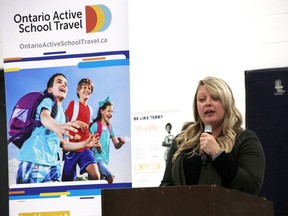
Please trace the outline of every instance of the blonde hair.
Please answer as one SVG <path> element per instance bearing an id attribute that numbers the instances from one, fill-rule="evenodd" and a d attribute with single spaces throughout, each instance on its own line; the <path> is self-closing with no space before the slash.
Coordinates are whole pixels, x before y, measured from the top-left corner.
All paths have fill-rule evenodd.
<path id="1" fill-rule="evenodd" d="M 240 112 L 236 107 L 234 97 L 232 92 L 230 88 L 224 80 L 214 77 L 207 77 L 199 81 L 194 97 L 193 105 L 194 123 L 189 126 L 176 137 L 176 141 L 178 146 L 178 150 L 176 152 L 173 157 L 173 162 L 183 152 L 187 151 L 190 156 L 195 154 L 199 154 L 199 139 L 202 132 L 203 134 L 204 127 L 203 123 L 200 118 L 197 108 L 197 94 L 200 86 L 205 86 L 211 94 L 217 96 L 220 100 L 224 108 L 225 115 L 223 122 L 223 128 L 221 133 L 216 139 L 221 148 L 222 148 L 227 152 L 231 152 L 232 149 L 235 142 L 235 138 L 238 130 L 242 130 L 241 128 L 242 120 L 242 116 Z"/>

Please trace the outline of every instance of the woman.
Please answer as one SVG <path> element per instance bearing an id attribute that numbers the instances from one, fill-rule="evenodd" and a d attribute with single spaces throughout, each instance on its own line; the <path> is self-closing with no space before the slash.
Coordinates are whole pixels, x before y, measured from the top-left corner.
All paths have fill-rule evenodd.
<path id="1" fill-rule="evenodd" d="M 263 184 L 265 168 L 265 155 L 261 144 L 256 134 L 252 131 L 241 128 L 242 120 L 241 112 L 236 108 L 234 98 L 230 88 L 223 80 L 213 77 L 207 77 L 200 81 L 194 97 L 193 109 L 195 121 L 185 128 L 175 139 L 169 153 L 165 172 L 162 180 L 160 186 L 187 185 L 201 185 L 214 184 L 223 186 L 227 188 L 234 189 L 256 195 L 260 190 Z M 204 131 L 205 125 L 210 125 L 212 128 L 211 134 Z"/>

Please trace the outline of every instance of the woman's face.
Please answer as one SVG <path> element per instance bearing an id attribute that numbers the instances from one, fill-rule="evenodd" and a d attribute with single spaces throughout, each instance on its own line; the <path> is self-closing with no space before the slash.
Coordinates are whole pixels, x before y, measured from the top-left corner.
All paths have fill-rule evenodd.
<path id="1" fill-rule="evenodd" d="M 197 95 L 197 108 L 199 115 L 200 118 L 205 125 L 208 124 L 213 126 L 214 127 L 220 126 L 224 120 L 225 112 L 223 105 L 219 97 L 212 95 L 211 94 L 208 90 L 205 85 L 201 85 L 198 90 Z"/>

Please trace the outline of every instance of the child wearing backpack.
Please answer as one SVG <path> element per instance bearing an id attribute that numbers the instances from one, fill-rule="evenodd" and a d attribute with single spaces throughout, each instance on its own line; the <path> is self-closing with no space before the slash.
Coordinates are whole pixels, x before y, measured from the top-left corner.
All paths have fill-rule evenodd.
<path id="1" fill-rule="evenodd" d="M 57 101 L 57 113 L 54 119 L 51 115 L 52 109 L 54 103 L 52 99 L 48 98 L 43 99 L 37 107 L 35 119 L 41 121 L 41 125 L 37 127 L 33 130 L 31 135 L 23 144 L 19 152 L 18 157 L 19 162 L 16 178 L 16 183 L 39 183 L 60 181 L 61 177 L 61 167 L 59 155 L 60 146 L 66 150 L 75 150 L 86 147 L 94 147 L 99 145 L 99 137 L 90 135 L 88 139 L 83 142 L 71 143 L 68 137 L 72 138 L 72 137 L 69 131 L 77 132 L 78 129 L 85 128 L 85 124 L 81 124 L 81 122 L 66 122 L 66 117 L 61 104 L 67 95 L 68 90 L 66 77 L 60 73 L 52 75 L 48 81 L 46 91 L 49 93 L 53 94 Z"/>
<path id="2" fill-rule="evenodd" d="M 62 173 L 62 181 L 71 181 L 75 180 L 77 175 L 76 170 L 78 164 L 80 168 L 80 174 L 87 172 L 89 180 L 100 180 L 100 173 L 95 159 L 93 153 L 90 148 L 84 148 L 74 151 L 64 152 L 64 165 Z M 77 97 L 80 99 L 76 101 L 72 100 L 69 104 L 66 110 L 66 115 L 69 121 L 79 121 L 83 122 L 88 126 L 92 121 L 93 109 L 88 105 L 88 101 L 94 89 L 93 84 L 91 80 L 87 78 L 83 78 L 78 82 L 77 89 Z M 78 133 L 74 133 L 74 141 L 79 142 L 84 141 L 88 138 L 90 133 L 88 127 L 84 130 L 79 130 Z"/>
<path id="3" fill-rule="evenodd" d="M 104 101 L 99 101 L 99 109 L 96 117 L 90 127 L 90 132 L 93 134 L 98 134 L 100 138 L 99 140 L 101 144 L 102 150 L 101 152 L 95 150 L 94 153 L 101 176 L 101 179 L 105 179 L 109 184 L 113 183 L 115 177 L 108 167 L 110 150 L 110 137 L 116 149 L 120 149 L 125 142 L 124 137 L 116 137 L 114 129 L 110 123 L 110 119 L 112 118 L 113 114 L 113 105 L 110 101 L 108 96 Z"/>

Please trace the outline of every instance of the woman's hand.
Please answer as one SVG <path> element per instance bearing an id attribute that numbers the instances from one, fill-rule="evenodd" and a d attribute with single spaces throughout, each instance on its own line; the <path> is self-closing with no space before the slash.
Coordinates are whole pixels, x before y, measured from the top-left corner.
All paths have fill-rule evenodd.
<path id="1" fill-rule="evenodd" d="M 209 155 L 213 155 L 221 149 L 216 140 L 213 136 L 214 135 L 208 134 L 210 133 L 203 132 L 200 137 L 200 152 L 205 153 Z"/>

